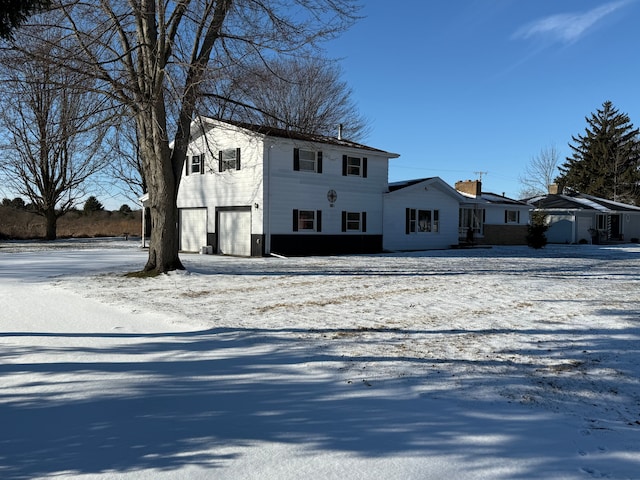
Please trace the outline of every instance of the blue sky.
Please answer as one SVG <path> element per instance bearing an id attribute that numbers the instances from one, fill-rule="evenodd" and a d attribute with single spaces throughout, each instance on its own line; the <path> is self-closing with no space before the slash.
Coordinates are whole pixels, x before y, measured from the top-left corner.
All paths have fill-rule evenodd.
<path id="1" fill-rule="evenodd" d="M 350 30 L 328 45 L 328 55 L 340 58 L 345 80 L 351 87 L 360 112 L 371 121 L 371 133 L 363 142 L 371 146 L 398 153 L 402 156 L 390 162 L 390 181 L 437 176 L 452 185 L 458 180 L 477 178 L 482 171 L 483 189 L 517 198 L 521 188 L 519 180 L 528 162 L 544 148 L 555 145 L 563 161 L 570 153 L 571 135 L 583 134 L 587 125 L 584 119 L 610 99 L 622 113 L 628 114 L 635 127 L 640 126 L 640 0 L 593 1 L 589 0 L 399 0 L 395 1 L 365 0 L 361 19 Z"/>

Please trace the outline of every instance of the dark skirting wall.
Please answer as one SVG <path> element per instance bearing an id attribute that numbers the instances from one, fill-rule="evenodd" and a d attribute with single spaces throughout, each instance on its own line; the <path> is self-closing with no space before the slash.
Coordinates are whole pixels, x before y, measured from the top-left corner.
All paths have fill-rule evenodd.
<path id="1" fill-rule="evenodd" d="M 382 235 L 314 235 L 297 234 L 293 235 L 271 235 L 271 253 L 296 256 L 313 255 L 359 254 L 370 253 L 381 253 L 383 244 Z"/>

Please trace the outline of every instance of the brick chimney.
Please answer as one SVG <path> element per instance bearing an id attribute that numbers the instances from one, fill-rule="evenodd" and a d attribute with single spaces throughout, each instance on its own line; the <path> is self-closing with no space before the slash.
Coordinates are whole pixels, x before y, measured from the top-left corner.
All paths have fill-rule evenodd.
<path id="1" fill-rule="evenodd" d="M 481 189 L 482 185 L 481 181 L 475 180 L 468 180 L 464 181 L 458 181 L 455 185 L 455 189 L 460 192 L 472 195 L 476 197 L 481 196 Z"/>
<path id="2" fill-rule="evenodd" d="M 548 186 L 548 193 L 551 195 L 556 195 L 560 193 L 559 187 L 558 184 L 554 183 L 549 185 Z"/>

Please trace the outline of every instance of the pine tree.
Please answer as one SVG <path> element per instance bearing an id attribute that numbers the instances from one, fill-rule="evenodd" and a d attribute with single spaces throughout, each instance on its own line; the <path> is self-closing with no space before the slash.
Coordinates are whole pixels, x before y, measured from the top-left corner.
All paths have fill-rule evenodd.
<path id="1" fill-rule="evenodd" d="M 557 181 L 559 185 L 579 192 L 613 200 L 635 204 L 640 202 L 640 192 L 638 188 L 640 159 L 639 129 L 634 128 L 628 115 L 619 112 L 609 100 L 595 113 L 585 118 L 588 124 L 584 135 L 572 136 L 573 144 L 568 144 L 574 152 L 559 169 L 561 173 Z"/>
<path id="2" fill-rule="evenodd" d="M 0 38 L 8 39 L 12 38 L 13 30 L 18 27 L 31 15 L 47 8 L 50 4 L 50 0 L 0 0 Z"/>

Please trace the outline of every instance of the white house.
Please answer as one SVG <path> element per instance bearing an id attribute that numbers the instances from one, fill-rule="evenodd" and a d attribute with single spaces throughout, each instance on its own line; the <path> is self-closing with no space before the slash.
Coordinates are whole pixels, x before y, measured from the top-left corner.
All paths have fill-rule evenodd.
<path id="1" fill-rule="evenodd" d="M 389 184 L 389 192 L 384 195 L 383 245 L 385 250 L 422 250 L 447 248 L 458 244 L 458 219 L 460 203 L 465 200 L 458 192 L 438 177 L 434 177 Z"/>
<path id="2" fill-rule="evenodd" d="M 577 192 L 559 193 L 557 185 L 550 185 L 549 194 L 533 198 L 528 201 L 536 210 L 545 214 L 545 220 L 549 228 L 545 234 L 549 243 L 597 243 L 627 241 L 640 239 L 640 207 L 613 201 Z"/>
<path id="3" fill-rule="evenodd" d="M 493 193 L 482 192 L 482 184 L 479 180 L 456 181 L 455 188 L 464 198 L 460 205 L 459 226 L 459 238 L 462 243 L 476 243 L 488 245 L 511 245 L 526 244 L 526 236 L 530 219 L 531 206 L 524 202 Z"/>
<path id="4" fill-rule="evenodd" d="M 301 134 L 281 129 L 203 118 L 199 118 L 192 124 L 191 141 L 178 195 L 180 248 L 184 251 L 200 251 L 208 246 L 213 253 L 249 256 L 259 256 L 271 253 L 289 255 L 381 252 L 383 247 L 383 196 L 388 190 L 388 160 L 399 155 L 338 138 Z"/>

